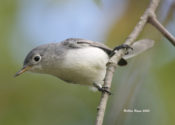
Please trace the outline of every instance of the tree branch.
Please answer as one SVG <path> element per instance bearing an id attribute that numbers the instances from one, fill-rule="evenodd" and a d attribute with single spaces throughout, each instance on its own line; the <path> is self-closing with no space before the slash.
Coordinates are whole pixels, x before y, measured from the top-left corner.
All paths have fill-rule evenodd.
<path id="1" fill-rule="evenodd" d="M 141 32 L 148 21 L 150 16 L 153 13 L 155 13 L 155 11 L 159 3 L 159 0 L 151 0 L 149 7 L 146 10 L 143 15 L 144 16 L 141 16 L 140 20 L 137 24 L 134 29 L 131 33 L 127 38 L 124 44 L 131 45 L 132 45 L 138 36 Z M 110 91 L 111 85 L 112 80 L 114 72 L 115 72 L 117 65 L 118 62 L 124 54 L 126 52 L 123 50 L 118 51 L 120 52 L 116 52 L 116 54 L 110 58 L 110 59 L 107 65 L 107 70 L 104 82 L 104 87 L 108 88 L 108 91 Z M 108 99 L 109 96 L 108 93 L 102 92 L 100 103 L 97 109 L 96 125 L 102 125 L 103 123 L 104 115 Z"/>
<path id="2" fill-rule="evenodd" d="M 153 14 L 151 15 L 150 16 L 150 17 L 148 21 L 150 24 L 151 24 L 161 32 L 175 47 L 175 38 L 163 25 L 159 22 L 154 14 Z"/>

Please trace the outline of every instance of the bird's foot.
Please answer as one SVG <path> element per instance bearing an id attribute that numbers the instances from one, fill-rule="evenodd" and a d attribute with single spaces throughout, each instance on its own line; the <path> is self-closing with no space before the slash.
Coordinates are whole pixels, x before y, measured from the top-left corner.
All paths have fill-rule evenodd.
<path id="1" fill-rule="evenodd" d="M 130 46 L 126 44 L 122 44 L 114 48 L 114 52 L 116 50 L 125 49 L 126 51 L 125 55 L 129 54 L 128 53 L 129 48 L 130 49 L 132 50 L 134 49 Z"/>
<path id="2" fill-rule="evenodd" d="M 108 87 L 102 87 L 97 89 L 100 90 L 98 91 L 105 92 L 110 95 L 112 94 L 108 89 Z"/>
<path id="3" fill-rule="evenodd" d="M 126 44 L 122 44 L 114 48 L 110 55 L 111 58 L 115 53 L 116 49 L 118 52 L 120 49 L 124 49 L 125 51 L 125 55 L 129 54 L 129 50 L 128 52 L 129 49 L 133 50 L 133 48 Z"/>
<path id="4" fill-rule="evenodd" d="M 110 88 L 108 87 L 103 87 L 100 85 L 95 83 L 93 84 L 95 88 L 96 87 L 98 90 L 98 91 L 109 94 L 109 95 L 113 94 L 108 90 Z"/>

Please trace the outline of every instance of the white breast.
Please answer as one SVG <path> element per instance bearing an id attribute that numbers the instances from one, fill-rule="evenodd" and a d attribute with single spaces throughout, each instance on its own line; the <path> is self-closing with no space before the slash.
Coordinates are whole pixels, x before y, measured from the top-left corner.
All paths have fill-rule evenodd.
<path id="1" fill-rule="evenodd" d="M 57 76 L 62 79 L 66 81 L 67 81 L 80 84 L 91 85 L 95 82 L 96 83 L 102 84 L 106 71 L 106 64 L 108 60 L 108 56 L 102 49 L 94 47 L 87 47 L 85 48 L 73 49 L 69 50 L 67 54 L 65 56 L 64 62 L 59 70 L 60 73 L 56 73 L 58 74 Z"/>

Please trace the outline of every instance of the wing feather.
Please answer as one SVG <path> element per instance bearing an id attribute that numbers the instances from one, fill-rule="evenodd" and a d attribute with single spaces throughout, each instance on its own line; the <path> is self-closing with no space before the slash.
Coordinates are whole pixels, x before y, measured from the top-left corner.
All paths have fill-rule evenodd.
<path id="1" fill-rule="evenodd" d="M 70 48 L 81 48 L 90 46 L 100 48 L 105 51 L 109 56 L 112 51 L 113 50 L 103 44 L 98 42 L 96 42 L 89 40 L 77 38 L 70 38 L 68 39 L 67 39 L 62 42 L 64 45 L 65 46 L 69 47 Z"/>

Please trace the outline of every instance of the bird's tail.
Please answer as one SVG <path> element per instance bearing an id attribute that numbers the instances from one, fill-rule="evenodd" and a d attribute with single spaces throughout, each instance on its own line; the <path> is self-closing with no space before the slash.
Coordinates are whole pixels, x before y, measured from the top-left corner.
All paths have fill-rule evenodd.
<path id="1" fill-rule="evenodd" d="M 127 60 L 128 59 L 138 55 L 147 50 L 153 47 L 154 45 L 154 41 L 149 39 L 141 39 L 143 40 L 139 40 L 134 43 L 134 44 L 130 47 L 134 49 L 129 49 L 128 52 L 129 53 L 124 56 L 122 57 Z"/>

